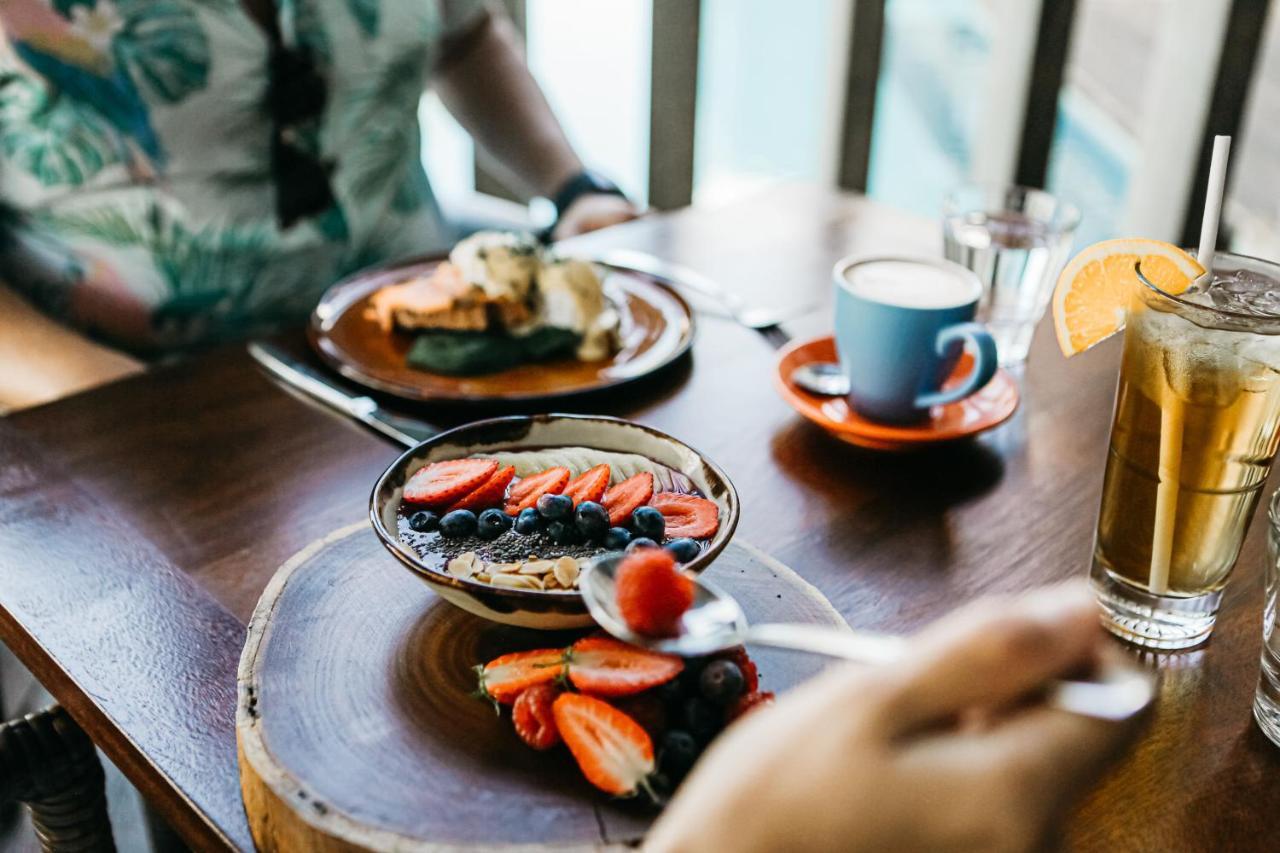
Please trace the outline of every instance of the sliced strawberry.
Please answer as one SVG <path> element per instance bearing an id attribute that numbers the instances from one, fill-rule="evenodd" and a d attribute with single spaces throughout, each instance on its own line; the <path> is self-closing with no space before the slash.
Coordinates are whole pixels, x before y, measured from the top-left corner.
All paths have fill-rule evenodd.
<path id="1" fill-rule="evenodd" d="M 654 771 L 654 751 L 651 739 L 641 726 L 622 712 L 599 699 L 579 694 L 563 693 L 554 700 L 553 711 L 556 725 L 562 737 L 587 780 L 600 789 L 613 795 L 630 795 L 646 784 L 647 777 Z"/>
<path id="2" fill-rule="evenodd" d="M 497 703 L 512 704 L 521 692 L 532 686 L 553 681 L 564 674 L 566 651 L 562 649 L 542 649 L 503 655 L 476 669 L 479 683 L 479 695 Z"/>
<path id="3" fill-rule="evenodd" d="M 474 490 L 489 479 L 498 468 L 498 460 L 471 458 L 443 461 L 430 464 L 415 472 L 405 484 L 403 497 L 406 502 L 423 504 L 435 508 L 443 508 L 458 500 Z"/>
<path id="4" fill-rule="evenodd" d="M 739 667 L 744 679 L 743 695 L 750 694 L 756 692 L 759 686 L 759 677 L 757 665 L 752 661 L 744 647 L 737 646 L 712 655 L 712 659 L 723 659 L 732 661 Z"/>
<path id="5" fill-rule="evenodd" d="M 609 514 L 611 524 L 617 526 L 625 524 L 635 509 L 648 503 L 653 496 L 654 480 L 652 473 L 642 472 L 624 480 L 606 491 L 601 500 Z"/>
<path id="6" fill-rule="evenodd" d="M 668 550 L 656 548 L 643 548 L 626 555 L 617 567 L 615 585 L 616 600 L 623 619 L 632 630 L 643 635 L 657 637 L 669 637 L 679 634 L 681 617 L 694 601 L 694 583 L 678 571 L 674 557 Z"/>
<path id="7" fill-rule="evenodd" d="M 772 692 L 763 692 L 755 691 L 753 692 L 745 693 L 736 700 L 729 708 L 726 715 L 726 722 L 735 721 L 761 705 L 772 704 L 776 695 Z"/>
<path id="8" fill-rule="evenodd" d="M 715 535 L 719 525 L 717 505 L 710 500 L 692 495 L 665 491 L 654 496 L 648 504 L 661 512 L 665 521 L 665 535 L 670 538 L 683 538 L 704 539 Z"/>
<path id="9" fill-rule="evenodd" d="M 508 484 L 512 481 L 515 475 L 515 466 L 507 466 L 496 471 L 484 482 L 478 487 L 450 506 L 449 511 L 465 509 L 477 512 L 488 508 L 502 506 Z"/>
<path id="10" fill-rule="evenodd" d="M 527 745 L 537 750 L 549 749 L 559 743 L 561 739 L 556 725 L 552 708 L 555 699 L 561 692 L 558 687 L 550 683 L 541 683 L 525 689 L 517 696 L 512 709 L 512 719 L 516 733 Z"/>
<path id="11" fill-rule="evenodd" d="M 597 696 L 612 697 L 635 694 L 670 681 L 680 673 L 684 666 L 682 659 L 676 656 L 649 651 L 611 638 L 590 636 L 577 641 L 569 650 L 568 673 L 571 683 L 580 691 Z"/>
<path id="12" fill-rule="evenodd" d="M 564 489 L 562 493 L 572 498 L 575 506 L 586 501 L 597 502 L 601 501 L 608 487 L 611 477 L 611 470 L 609 464 L 601 464 L 590 469 L 571 481 Z"/>
<path id="13" fill-rule="evenodd" d="M 512 485 L 508 494 L 505 509 L 508 514 L 515 515 L 523 510 L 534 506 L 539 498 L 545 494 L 559 494 L 569 482 L 571 474 L 568 468 L 558 466 L 519 480 Z"/>

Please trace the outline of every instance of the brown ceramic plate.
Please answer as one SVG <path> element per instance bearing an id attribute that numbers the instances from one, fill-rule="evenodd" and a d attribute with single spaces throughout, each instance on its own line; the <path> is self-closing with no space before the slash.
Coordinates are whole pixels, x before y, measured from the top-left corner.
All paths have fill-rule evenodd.
<path id="1" fill-rule="evenodd" d="M 375 390 L 416 401 L 473 402 L 513 402 L 559 398 L 604 389 L 642 378 L 670 364 L 689 349 L 694 334 L 693 314 L 687 303 L 663 282 L 639 272 L 604 264 L 606 293 L 621 315 L 622 348 L 609 360 L 588 363 L 567 359 L 524 365 L 499 373 L 470 377 L 447 376 L 410 368 L 404 360 L 413 336 L 396 331 L 389 336 L 364 315 L 366 306 L 374 291 L 414 275 L 426 273 L 446 258 L 441 255 L 363 271 L 332 286 L 314 310 L 308 332 L 310 342 L 321 358 L 350 380 Z"/>

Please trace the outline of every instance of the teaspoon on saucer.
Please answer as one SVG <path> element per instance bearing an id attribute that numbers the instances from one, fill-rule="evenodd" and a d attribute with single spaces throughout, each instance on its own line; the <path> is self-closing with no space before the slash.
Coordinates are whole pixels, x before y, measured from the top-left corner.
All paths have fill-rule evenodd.
<path id="1" fill-rule="evenodd" d="M 686 657 L 702 656 L 740 645 L 752 644 L 809 652 L 871 665 L 891 663 L 902 656 L 908 643 L 902 637 L 812 625 L 776 623 L 750 624 L 735 598 L 702 578 L 694 578 L 695 592 L 694 603 L 682 618 L 682 632 L 676 637 L 654 638 L 632 632 L 617 610 L 614 584 L 615 573 L 623 555 L 607 554 L 593 560 L 579 580 L 582 597 L 593 619 L 609 634 L 631 644 Z M 1117 655 L 1098 666 L 1095 680 L 1060 680 L 1051 684 L 1044 699 L 1050 707 L 1100 719 L 1119 720 L 1131 717 L 1149 705 L 1155 694 L 1155 677 Z"/>
<path id="2" fill-rule="evenodd" d="M 826 396 L 847 396 L 850 390 L 848 379 L 839 364 L 828 362 L 808 362 L 795 368 L 789 377 L 793 383 L 813 393 Z"/>

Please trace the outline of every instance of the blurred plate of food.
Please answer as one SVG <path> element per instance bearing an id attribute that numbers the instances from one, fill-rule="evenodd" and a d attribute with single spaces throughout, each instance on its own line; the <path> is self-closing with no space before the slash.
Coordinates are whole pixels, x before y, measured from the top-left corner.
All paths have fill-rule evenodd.
<path id="1" fill-rule="evenodd" d="M 690 348 L 694 330 L 692 310 L 679 295 L 659 280 L 636 270 L 582 260 L 539 245 L 530 235 L 483 231 L 460 242 L 447 256 L 426 257 L 362 271 L 332 286 L 313 312 L 308 336 L 318 355 L 348 379 L 369 388 L 411 400 L 457 402 L 510 402 L 559 398 L 608 388 L 645 377 L 672 363 Z"/>

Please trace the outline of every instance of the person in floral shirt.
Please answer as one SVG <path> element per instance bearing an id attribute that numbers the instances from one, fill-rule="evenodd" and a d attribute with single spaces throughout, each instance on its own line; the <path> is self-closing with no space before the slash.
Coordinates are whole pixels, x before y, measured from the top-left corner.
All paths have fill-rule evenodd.
<path id="1" fill-rule="evenodd" d="M 0 409 L 47 399 L 135 370 L 141 359 L 245 337 L 302 321 L 329 284 L 366 265 L 446 247 L 452 240 L 421 165 L 417 101 L 430 82 L 459 121 L 533 194 L 553 196 L 567 185 L 582 185 L 583 168 L 526 68 L 511 22 L 480 0 L 0 0 L 0 364 Z M 637 212 L 623 197 L 586 184 L 561 211 L 556 236 L 567 236 L 632 218 Z"/>

